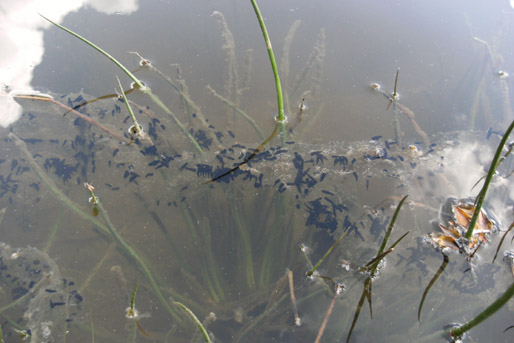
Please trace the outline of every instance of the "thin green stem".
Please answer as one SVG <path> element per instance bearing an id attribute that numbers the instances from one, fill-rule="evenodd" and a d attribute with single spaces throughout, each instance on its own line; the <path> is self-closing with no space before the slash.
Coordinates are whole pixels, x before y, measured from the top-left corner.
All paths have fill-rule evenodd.
<path id="1" fill-rule="evenodd" d="M 331 253 L 344 237 L 347 234 L 348 230 L 344 232 L 337 240 L 327 251 L 323 256 L 317 263 L 307 274 L 307 276 L 312 276 L 319 266 L 328 256 Z"/>
<path id="2" fill-rule="evenodd" d="M 57 198 L 60 201 L 70 209 L 77 214 L 82 218 L 90 222 L 102 230 L 104 233 L 109 234 L 109 229 L 102 223 L 93 217 L 76 206 L 56 185 L 48 176 L 45 172 L 36 162 L 27 148 L 26 144 L 12 132 L 9 134 L 9 138 L 13 139 L 17 147 L 24 153 L 25 157 L 35 173 L 37 174 L 42 181 L 51 191 Z"/>
<path id="3" fill-rule="evenodd" d="M 262 132 L 257 124 L 253 118 L 252 118 L 245 112 L 236 104 L 228 99 L 219 94 L 209 85 L 207 85 L 207 88 L 212 94 L 234 110 L 241 115 L 250 123 L 257 133 L 261 139 L 264 139 L 264 136 Z"/>
<path id="4" fill-rule="evenodd" d="M 126 253 L 137 262 L 139 266 L 142 270 L 150 283 L 154 291 L 161 302 L 172 317 L 180 323 L 182 320 L 178 315 L 172 308 L 169 303 L 164 296 L 153 275 L 148 267 L 144 261 L 135 251 L 119 234 L 111 222 L 107 212 L 100 201 L 98 201 L 97 205 L 104 219 L 107 223 L 107 227 L 110 233 L 117 243 L 123 248 Z"/>
<path id="5" fill-rule="evenodd" d="M 255 0 L 251 0 L 253 7 L 260 25 L 263 36 L 266 44 L 271 65 L 273 70 L 277 95 L 277 99 L 278 113 L 277 117 L 280 124 L 282 136 L 282 140 L 285 141 L 285 121 L 283 98 L 281 83 L 275 58 L 270 39 L 262 16 L 258 6 Z"/>
<path id="6" fill-rule="evenodd" d="M 61 208 L 61 209 L 57 215 L 57 218 L 55 223 L 51 231 L 46 244 L 43 250 L 43 252 L 48 253 L 48 251 L 53 243 L 54 240 L 60 225 L 61 220 L 65 212 L 63 208 Z"/>
<path id="7" fill-rule="evenodd" d="M 121 95 L 122 95 L 124 101 L 130 116 L 134 124 L 133 132 L 130 133 L 139 134 L 142 130 L 142 128 L 138 122 L 135 116 L 127 98 L 125 92 L 117 75 L 116 74 L 116 78 L 121 91 Z"/>
<path id="8" fill-rule="evenodd" d="M 451 330 L 451 336 L 456 337 L 461 337 L 463 333 L 471 329 L 482 322 L 488 318 L 506 304 L 509 300 L 514 294 L 514 282 L 503 294 L 483 311 L 474 318 L 463 325 L 454 330 Z"/>
<path id="9" fill-rule="evenodd" d="M 401 208 L 405 200 L 407 199 L 408 195 L 405 195 L 401 200 L 398 205 L 392 218 L 390 223 L 383 240 L 379 249 L 376 256 L 378 256 L 382 254 L 383 253 L 388 240 L 391 234 Z M 375 265 L 378 265 L 378 263 L 375 263 Z M 376 269 L 376 267 L 375 268 L 372 269 Z"/>
<path id="10" fill-rule="evenodd" d="M 107 226 L 102 223 L 76 206 L 65 194 L 61 192 L 55 184 L 35 161 L 24 142 L 13 133 L 9 133 L 9 137 L 14 140 L 16 145 L 24 154 L 27 160 L 33 169 L 40 178 L 49 188 L 59 200 L 84 219 L 88 220 L 101 229 L 106 233 L 111 235 L 127 254 L 137 262 L 152 286 L 157 296 L 171 315 L 179 322 L 182 322 L 181 319 L 171 307 L 170 305 L 163 295 L 150 270 L 142 259 L 134 250 L 130 245 L 128 245 L 118 233 L 111 222 L 107 212 L 100 201 L 97 200 L 97 205 L 107 224 Z"/>
<path id="11" fill-rule="evenodd" d="M 130 307 L 131 311 L 134 311 L 135 309 L 135 298 L 138 288 L 138 286 L 137 283 L 131 297 Z"/>
<path id="12" fill-rule="evenodd" d="M 174 302 L 175 305 L 177 305 L 183 309 L 192 319 L 198 327 L 200 330 L 204 338 L 206 343 L 212 343 L 212 341 L 207 331 L 203 325 L 196 316 L 188 307 L 183 304 L 179 302 Z"/>
<path id="13" fill-rule="evenodd" d="M 239 215 L 240 211 L 238 209 L 238 202 L 234 198 L 233 194 L 227 192 L 227 196 L 231 204 L 231 208 L 233 208 L 233 214 L 237 230 L 241 238 L 243 250 L 243 258 L 245 262 L 245 269 L 246 279 L 249 289 L 253 289 L 255 286 L 255 277 L 254 272 L 252 248 L 251 243 L 251 239 L 248 233 L 247 228 L 244 222 Z"/>
<path id="14" fill-rule="evenodd" d="M 465 236 L 466 239 L 471 239 L 474 229 L 480 213 L 489 186 L 495 173 L 505 144 L 509 136 L 514 128 L 514 120 L 510 125 L 507 130 L 504 134 L 498 146 L 491 164 L 483 186 L 481 190 L 477 196 L 474 213 Z"/>
<path id="15" fill-rule="evenodd" d="M 203 151 L 199 144 L 189 132 L 181 123 L 171 110 L 161 101 L 157 95 L 156 95 L 147 87 L 135 76 L 124 66 L 111 55 L 90 41 L 69 29 L 52 21 L 41 14 L 40 16 L 54 25 L 77 38 L 89 45 L 102 54 L 108 58 L 114 63 L 129 77 L 134 81 L 141 91 L 148 95 L 153 101 L 156 104 L 170 116 L 171 116 L 177 125 L 190 140 L 193 145 L 198 151 L 202 155 Z"/>

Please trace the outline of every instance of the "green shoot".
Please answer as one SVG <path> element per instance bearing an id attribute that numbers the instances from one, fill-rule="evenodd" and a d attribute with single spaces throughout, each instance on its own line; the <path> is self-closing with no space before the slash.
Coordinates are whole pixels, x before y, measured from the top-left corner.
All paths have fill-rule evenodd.
<path id="1" fill-rule="evenodd" d="M 390 105 L 397 101 L 399 98 L 399 94 L 398 96 L 397 89 L 398 77 L 400 68 L 398 68 L 396 74 L 394 86 L 394 89 L 392 95 L 390 96 L 390 100 L 386 109 L 386 112 L 390 107 Z"/>
<path id="2" fill-rule="evenodd" d="M 138 289 L 138 285 L 137 283 L 131 297 L 130 305 L 131 306 L 126 309 L 126 317 L 130 319 L 135 319 L 139 316 L 138 312 L 135 307 L 135 297 Z"/>

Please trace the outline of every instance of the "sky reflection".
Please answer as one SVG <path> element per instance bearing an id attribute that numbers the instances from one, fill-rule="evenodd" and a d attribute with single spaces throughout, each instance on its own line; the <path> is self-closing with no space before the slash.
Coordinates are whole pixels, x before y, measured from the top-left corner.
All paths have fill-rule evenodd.
<path id="1" fill-rule="evenodd" d="M 71 12 L 76 11 L 84 7 L 90 7 L 101 13 L 108 14 L 129 15 L 138 9 L 137 0 L 118 0 L 106 2 L 99 0 L 50 0 L 46 1 L 30 0 L 10 0 L 0 3 L 0 46 L 2 46 L 0 53 L 0 126 L 7 127 L 18 119 L 22 112 L 22 107 L 12 99 L 13 92 L 20 93 L 34 93 L 30 87 L 34 69 L 42 60 L 44 51 L 43 40 L 44 29 L 52 25 L 40 17 L 38 13 L 44 14 L 56 22 L 61 23 L 64 17 Z"/>

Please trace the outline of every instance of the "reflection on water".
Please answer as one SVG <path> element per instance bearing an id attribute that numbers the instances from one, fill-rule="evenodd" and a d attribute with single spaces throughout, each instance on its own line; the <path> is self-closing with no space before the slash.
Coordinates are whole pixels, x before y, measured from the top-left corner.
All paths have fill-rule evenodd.
<path id="1" fill-rule="evenodd" d="M 310 2 L 283 2 L 273 9 L 267 0 L 261 4 L 277 55 L 289 57 L 279 62 L 289 111 L 288 138 L 283 145 L 277 137 L 248 161 L 248 157 L 273 129 L 274 90 L 262 40 L 251 7 L 219 1 L 203 6 L 153 3 L 129 16 L 100 16 L 87 9 L 67 17 L 64 22 L 119 57 L 164 100 L 204 152 L 196 151 L 174 121 L 137 90 L 127 95 L 147 136 L 134 140 L 126 130 L 132 125 L 124 104 L 117 96 L 97 98 L 114 92 L 116 69 L 80 42 L 52 29 L 46 32 L 48 55 L 34 73 L 33 86 L 53 90 L 46 96 L 26 91 L 9 94 L 24 111 L 20 119 L 1 132 L 0 183 L 1 233 L 0 308 L 4 340 L 17 342 L 18 330 L 31 329 L 34 337 L 46 333 L 48 342 L 61 340 L 65 330 L 69 342 L 103 341 L 201 341 L 187 315 L 171 304 L 176 300 L 188 306 L 220 342 L 314 342 L 334 294 L 333 282 L 345 284 L 345 292 L 337 297 L 322 340 L 346 341 L 366 276 L 358 268 L 374 258 L 399 199 L 409 193 L 391 238 L 393 242 L 408 230 L 412 231 L 386 258 L 372 287 L 373 317 L 365 304 L 350 341 L 441 341 L 438 331 L 450 322 L 466 322 L 497 298 L 513 281 L 509 266 L 502 262 L 490 263 L 500 236 L 494 233 L 480 249 L 470 272 L 464 257 L 453 254 L 441 279 L 430 289 L 419 324 L 416 315 L 423 290 L 441 263 L 441 254 L 424 239 L 438 227 L 449 199 L 473 198 L 480 188 L 473 186 L 485 173 L 507 122 L 511 121 L 509 78 L 504 74 L 512 64 L 503 46 L 512 31 L 503 17 L 514 14 L 505 2 L 499 29 L 474 31 L 484 21 L 491 22 L 490 8 L 477 18 L 475 8 L 466 8 L 467 16 L 458 17 L 451 5 L 441 11 L 406 2 L 391 10 L 378 3 L 371 9 L 339 4 L 313 6 Z M 512 179 L 505 176 L 513 169 L 511 156 L 503 162 L 485 203 L 487 213 L 503 231 L 513 222 Z M 477 341 L 510 341 L 511 311 L 507 307 L 470 334 Z M 343 232 L 348 233 L 311 279 L 304 276 Z M 394 75 L 399 65 L 398 100 L 387 109 L 389 100 L 368 88 L 374 82 L 380 83 L 386 97 L 393 97 Z M 124 316 L 136 285 L 140 328 Z M 458 38 L 445 37 L 436 18 L 456 20 Z M 83 183 L 92 184 L 101 204 L 96 216 Z M 158 69 L 137 66 L 137 56 L 124 53 L 135 49 Z M 295 326 L 290 281 L 302 325 Z M 143 29 L 126 23 L 153 15 Z M 437 49 L 436 53 L 418 43 L 428 37 Z M 349 33 L 354 30 L 373 40 L 373 45 Z M 406 17 L 420 19 L 415 29 L 408 20 L 393 20 Z M 109 23 L 109 34 L 91 23 Z M 501 254 L 512 248 L 505 242 Z M 120 37 L 118 27 L 127 27 Z M 473 60 L 461 56 L 472 53 Z"/>
<path id="2" fill-rule="evenodd" d="M 0 57 L 0 72 L 1 78 L 0 109 L 2 113 L 0 120 L 0 125 L 6 127 L 16 121 L 22 113 L 22 109 L 8 96 L 11 91 L 16 91 L 30 89 L 33 76 L 34 68 L 42 62 L 44 53 L 42 29 L 46 29 L 51 25 L 42 20 L 38 13 L 51 13 L 54 20 L 58 22 L 68 14 L 88 5 L 101 13 L 110 14 L 129 14 L 137 10 L 137 1 L 129 0 L 111 1 L 107 3 L 97 0 L 77 1 L 67 1 L 55 0 L 43 2 L 30 0 L 22 1 L 6 1 L 0 5 L 0 41 L 3 47 Z"/>

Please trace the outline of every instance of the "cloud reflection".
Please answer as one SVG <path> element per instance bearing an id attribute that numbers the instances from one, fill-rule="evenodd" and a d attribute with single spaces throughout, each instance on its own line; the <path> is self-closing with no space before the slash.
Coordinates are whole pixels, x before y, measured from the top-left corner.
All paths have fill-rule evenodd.
<path id="1" fill-rule="evenodd" d="M 0 63 L 0 126 L 7 127 L 18 119 L 22 112 L 22 107 L 12 98 L 13 92 L 34 93 L 31 89 L 31 83 L 34 68 L 41 63 L 44 51 L 43 40 L 44 29 L 52 25 L 40 17 L 37 13 L 42 13 L 56 22 L 61 23 L 64 17 L 71 12 L 77 11 L 86 6 L 93 8 L 99 12 L 107 14 L 120 14 L 127 15 L 135 12 L 138 8 L 137 0 L 113 0 L 109 1 L 95 0 L 9 0 L 0 2 Z"/>

